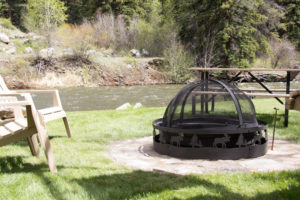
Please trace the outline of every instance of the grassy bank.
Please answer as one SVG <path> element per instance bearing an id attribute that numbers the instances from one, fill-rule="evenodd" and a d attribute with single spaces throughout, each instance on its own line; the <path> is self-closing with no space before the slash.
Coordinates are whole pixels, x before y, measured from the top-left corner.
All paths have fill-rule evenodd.
<path id="1" fill-rule="evenodd" d="M 284 172 L 258 173 L 234 173 L 212 174 L 181 176 L 170 174 L 165 174 L 146 172 L 130 169 L 115 163 L 105 156 L 107 145 L 113 141 L 152 135 L 152 120 L 163 116 L 164 108 L 142 108 L 142 109 L 122 111 L 104 111 L 72 112 L 68 113 L 73 137 L 68 139 L 63 128 L 63 122 L 50 122 L 48 128 L 58 168 L 58 174 L 50 174 L 43 154 L 40 159 L 31 156 L 30 151 L 25 141 L 0 148 L 0 199 L 120 199 L 273 199 L 297 199 L 300 195 L 300 170 Z M 283 107 L 274 100 L 254 100 L 258 113 L 258 118 L 268 121 L 272 127 L 273 120 L 274 106 L 281 108 L 277 129 L 277 138 L 288 139 L 300 144 L 300 112 L 290 112 L 290 124 L 288 128 L 283 128 Z M 272 132 L 271 127 L 268 133 Z"/>

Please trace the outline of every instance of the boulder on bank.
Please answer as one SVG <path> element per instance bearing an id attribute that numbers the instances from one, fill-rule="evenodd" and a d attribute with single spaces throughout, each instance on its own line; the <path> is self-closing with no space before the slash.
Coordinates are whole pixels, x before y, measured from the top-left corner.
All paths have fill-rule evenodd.
<path id="1" fill-rule="evenodd" d="M 149 56 L 150 54 L 146 49 L 142 49 L 142 55 L 145 56 Z"/>
<path id="2" fill-rule="evenodd" d="M 27 47 L 26 49 L 25 47 L 25 52 L 28 53 L 33 53 L 33 49 L 31 47 Z"/>
<path id="3" fill-rule="evenodd" d="M 0 33 L 0 41 L 6 44 L 9 44 L 10 41 L 8 36 L 6 34 L 2 33 Z"/>
<path id="4" fill-rule="evenodd" d="M 8 54 L 14 54 L 16 51 L 16 47 L 13 47 L 11 48 L 5 52 Z"/>
<path id="5" fill-rule="evenodd" d="M 127 102 L 128 103 L 126 103 L 122 105 L 115 109 L 118 110 L 125 110 L 131 107 L 131 104 Z"/>
<path id="6" fill-rule="evenodd" d="M 45 48 L 47 49 L 43 49 L 39 51 L 39 56 L 44 59 L 48 59 L 48 58 L 53 56 L 55 52 L 54 48 Z"/>
<path id="7" fill-rule="evenodd" d="M 130 52 L 133 57 L 141 57 L 141 54 L 139 50 L 135 49 L 131 49 Z"/>
<path id="8" fill-rule="evenodd" d="M 137 109 L 143 106 L 142 105 L 141 103 L 136 103 L 133 108 L 133 109 Z"/>

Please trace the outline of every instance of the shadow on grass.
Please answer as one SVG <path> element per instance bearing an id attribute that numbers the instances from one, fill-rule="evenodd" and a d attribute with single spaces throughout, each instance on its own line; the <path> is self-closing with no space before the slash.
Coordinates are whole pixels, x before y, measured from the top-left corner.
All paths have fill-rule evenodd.
<path id="1" fill-rule="evenodd" d="M 20 156 L 16 156 L 12 157 L 11 156 L 8 156 L 4 157 L 0 157 L 0 173 L 2 174 L 25 173 L 31 173 L 35 175 L 36 175 L 43 185 L 50 189 L 49 190 L 54 200 L 55 199 L 59 199 L 63 200 L 65 199 L 62 191 L 56 186 L 51 179 L 51 175 L 49 175 L 49 169 L 47 164 L 46 163 L 38 164 L 32 164 L 24 162 L 24 157 Z M 59 170 L 65 167 L 60 166 L 57 166 Z"/>
<path id="2" fill-rule="evenodd" d="M 157 199 L 163 199 L 164 197 L 173 196 L 173 193 L 179 193 L 182 197 L 186 193 L 191 196 L 190 200 L 203 199 L 247 199 L 251 200 L 258 199 L 297 199 L 300 194 L 300 184 L 295 184 L 286 189 L 276 190 L 270 193 L 259 193 L 253 197 L 244 196 L 242 191 L 234 192 L 228 185 L 215 182 L 195 176 L 183 176 L 171 174 L 138 171 L 134 171 L 127 173 L 120 173 L 79 178 L 66 179 L 58 174 L 50 174 L 46 163 L 40 164 L 32 164 L 24 162 L 24 157 L 18 156 L 12 157 L 8 156 L 0 158 L 0 173 L 31 173 L 35 175 L 44 186 L 48 187 L 53 199 L 68 199 L 64 191 L 59 186 L 57 182 L 62 178 L 70 185 L 74 184 L 80 186 L 82 190 L 75 191 L 80 194 L 84 191 L 88 194 L 90 199 L 140 199 L 146 197 Z M 262 174 L 256 174 L 257 179 L 267 180 L 271 182 L 282 181 L 282 179 L 293 179 L 300 183 L 300 171 L 296 172 L 282 172 L 278 175 Z M 99 171 L 99 168 L 81 167 L 85 170 Z M 192 193 L 198 190 L 189 190 L 193 187 L 198 187 L 200 192 L 194 196 Z M 72 167 L 58 166 L 58 170 L 67 169 Z M 159 194 L 166 191 L 166 194 Z M 174 200 L 180 198 L 173 198 Z"/>
<path id="3" fill-rule="evenodd" d="M 236 200 L 236 199 L 251 200 L 290 200 L 299 199 L 300 195 L 300 186 L 292 186 L 287 189 L 276 190 L 276 191 L 268 193 L 259 193 L 253 197 L 239 196 L 240 197 L 235 196 L 231 196 L 231 194 L 229 193 L 225 195 L 224 195 L 223 191 L 220 191 L 221 195 L 222 196 L 204 195 L 198 195 L 194 197 L 190 198 L 187 199 L 190 200 L 206 200 L 204 199 L 217 200 L 229 199 Z M 176 200 L 179 198 L 175 198 L 172 200 Z"/>
<path id="4" fill-rule="evenodd" d="M 191 176 L 182 176 L 171 174 L 165 174 L 150 172 L 136 171 L 132 171 L 134 172 L 121 174 L 105 175 L 88 178 L 79 179 L 75 180 L 79 185 L 85 189 L 90 196 L 90 198 L 97 199 L 131 199 L 129 198 L 138 199 L 156 193 L 160 193 L 167 190 L 176 190 L 198 186 L 202 186 L 208 189 L 216 192 L 220 192 L 226 194 L 226 196 L 230 196 L 234 199 L 242 199 L 242 195 L 229 191 L 224 185 L 212 183 L 209 181 L 201 179 Z M 158 199 L 162 198 L 165 195 L 161 195 Z"/>
<path id="5" fill-rule="evenodd" d="M 10 145 L 21 146 L 28 146 L 29 149 L 28 143 L 26 139 L 24 139 L 10 144 Z M 49 136 L 50 141 L 51 140 L 53 139 L 68 138 L 67 136 L 66 136 Z"/>
<path id="6" fill-rule="evenodd" d="M 264 194 L 259 194 L 254 197 L 248 197 L 243 195 L 242 191 L 239 193 L 234 192 L 227 186 L 219 183 L 215 183 L 208 180 L 193 176 L 182 176 L 171 174 L 165 174 L 150 172 L 134 171 L 130 173 L 106 175 L 79 179 L 75 179 L 76 182 L 87 191 L 91 198 L 96 199 L 140 199 L 149 195 L 152 195 L 151 199 L 161 199 L 166 195 L 162 194 L 154 198 L 153 194 L 160 193 L 164 191 L 173 190 L 171 193 L 169 191 L 167 196 L 174 193 L 174 190 L 181 190 L 181 197 L 186 191 L 190 197 L 194 193 L 188 190 L 193 187 L 198 187 L 205 190 L 204 194 L 197 195 L 189 199 L 191 200 L 202 199 L 247 199 L 251 200 L 258 199 L 281 199 L 287 197 L 294 199 L 299 196 L 300 184 L 295 187 L 290 187 L 289 190 L 282 190 Z M 287 175 L 291 178 L 295 178 L 292 173 Z M 269 181 L 275 181 L 274 178 Z M 300 180 L 299 176 L 296 180 Z M 181 198 L 173 198 L 174 200 Z M 300 176 L 300 171 L 297 175 Z"/>

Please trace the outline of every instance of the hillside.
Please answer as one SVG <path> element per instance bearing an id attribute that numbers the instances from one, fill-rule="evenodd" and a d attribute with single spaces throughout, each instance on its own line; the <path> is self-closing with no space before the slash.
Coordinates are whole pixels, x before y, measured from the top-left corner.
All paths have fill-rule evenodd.
<path id="1" fill-rule="evenodd" d="M 63 47 L 60 42 L 54 38 L 52 47 L 48 47 L 44 44 L 45 38 L 33 33 L 24 33 L 11 25 L 4 25 L 0 23 L 0 74 L 5 78 L 10 88 L 35 88 L 48 87 L 103 86 L 134 85 L 142 85 L 170 83 L 170 80 L 164 71 L 163 60 L 159 58 L 144 57 L 143 55 L 135 55 L 134 52 L 130 53 L 130 51 L 118 53 L 111 49 L 100 48 L 102 49 L 86 49 L 84 53 L 84 57 L 79 56 L 70 48 Z"/>

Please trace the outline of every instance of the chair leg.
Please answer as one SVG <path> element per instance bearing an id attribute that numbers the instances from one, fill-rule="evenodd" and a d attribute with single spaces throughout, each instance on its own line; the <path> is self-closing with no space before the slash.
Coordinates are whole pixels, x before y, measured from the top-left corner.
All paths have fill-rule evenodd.
<path id="1" fill-rule="evenodd" d="M 37 111 L 35 108 L 33 101 L 30 95 L 28 94 L 26 94 L 25 99 L 31 102 L 32 108 L 32 117 L 35 123 L 38 133 L 38 138 L 42 147 L 44 150 L 46 157 L 48 161 L 48 165 L 51 172 L 57 172 L 57 170 L 54 157 L 52 151 L 50 142 L 46 131 L 46 127 L 42 117 Z"/>
<path id="2" fill-rule="evenodd" d="M 31 135 L 33 136 L 27 137 L 28 144 L 30 148 L 32 155 L 35 156 L 39 157 L 39 153 L 40 153 L 37 139 L 36 135 Z"/>
<path id="3" fill-rule="evenodd" d="M 68 117 L 63 117 L 63 121 L 66 129 L 67 134 L 69 138 L 71 137 L 71 133 L 67 118 Z"/>
<path id="4" fill-rule="evenodd" d="M 45 124 L 42 120 L 41 116 L 39 116 L 39 122 L 40 122 L 37 128 L 38 128 L 38 134 L 40 143 L 44 150 L 46 157 L 48 161 L 48 165 L 51 172 L 57 172 L 57 170 L 54 157 L 53 155 L 51 146 L 50 141 L 48 137 Z"/>

